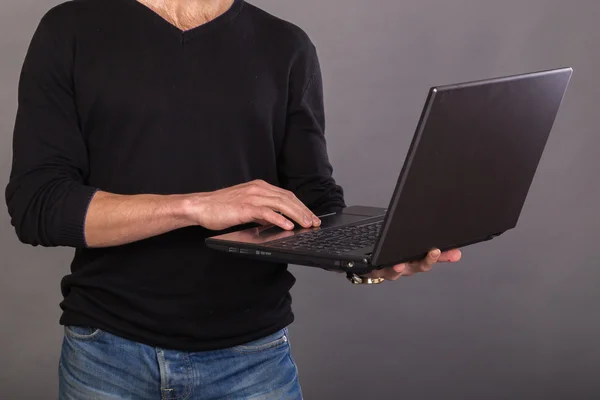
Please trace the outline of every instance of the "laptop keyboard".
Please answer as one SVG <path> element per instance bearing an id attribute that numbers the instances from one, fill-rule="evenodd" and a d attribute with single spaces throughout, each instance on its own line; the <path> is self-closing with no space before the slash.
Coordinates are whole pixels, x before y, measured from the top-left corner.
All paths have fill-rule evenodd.
<path id="1" fill-rule="evenodd" d="M 370 223 L 353 226 L 345 226 L 320 230 L 316 230 L 282 239 L 269 243 L 269 247 L 279 248 L 289 250 L 309 251 L 321 253 L 342 254 L 358 249 L 374 245 L 380 232 L 383 220 Z"/>

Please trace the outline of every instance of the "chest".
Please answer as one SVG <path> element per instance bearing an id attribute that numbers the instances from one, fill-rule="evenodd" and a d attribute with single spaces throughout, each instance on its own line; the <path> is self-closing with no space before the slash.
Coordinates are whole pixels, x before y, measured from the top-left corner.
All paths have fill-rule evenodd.
<path id="1" fill-rule="evenodd" d="M 189 39 L 179 37 L 171 32 L 142 25 L 138 27 L 99 27 L 79 42 L 73 75 L 76 101 L 82 130 L 87 142 L 91 164 L 104 166 L 93 170 L 91 178 L 96 183 L 119 193 L 150 191 L 164 193 L 211 189 L 249 179 L 272 176 L 284 137 L 287 108 L 288 71 L 285 65 L 263 52 L 250 34 L 224 29 L 218 34 L 201 34 Z"/>
<path id="2" fill-rule="evenodd" d="M 254 51 L 247 39 L 225 34 L 204 42 L 201 38 L 183 43 L 171 37 L 127 37 L 118 41 L 105 39 L 100 35 L 80 55 L 76 66 L 75 85 L 79 107 L 84 120 L 119 117 L 126 113 L 129 120 L 163 116 L 166 120 L 204 115 L 208 119 L 229 118 L 233 113 L 246 118 L 270 118 L 277 109 L 277 105 L 285 104 L 286 90 L 286 77 L 258 52 Z"/>

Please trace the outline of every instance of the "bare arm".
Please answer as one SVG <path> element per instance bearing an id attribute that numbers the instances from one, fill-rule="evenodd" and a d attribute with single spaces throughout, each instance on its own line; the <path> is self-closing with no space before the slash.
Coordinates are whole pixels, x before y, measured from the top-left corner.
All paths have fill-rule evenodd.
<path id="1" fill-rule="evenodd" d="M 213 192 L 184 195 L 117 195 L 100 191 L 95 194 L 90 203 L 85 222 L 85 238 L 88 247 L 105 247 L 122 245 L 162 234 L 177 229 L 189 226 L 203 226 L 208 229 L 217 230 L 251 222 L 275 224 L 284 229 L 292 229 L 293 225 L 283 214 L 305 227 L 318 226 L 321 221 L 291 193 L 262 181 L 254 181 Z"/>
<path id="2" fill-rule="evenodd" d="M 85 223 L 85 236 L 88 247 L 105 247 L 122 245 L 162 234 L 173 230 L 193 225 L 193 221 L 185 216 L 185 196 L 177 195 L 166 196 L 162 195 L 118 195 L 100 191 L 95 194 L 90 204 Z"/>

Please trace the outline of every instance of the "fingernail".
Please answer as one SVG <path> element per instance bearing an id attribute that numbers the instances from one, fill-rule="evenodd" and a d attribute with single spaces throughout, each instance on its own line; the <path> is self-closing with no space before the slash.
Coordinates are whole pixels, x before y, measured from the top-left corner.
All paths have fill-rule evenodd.
<path id="1" fill-rule="evenodd" d="M 293 229 L 294 225 L 292 222 L 289 221 L 285 223 L 285 225 L 286 227 L 291 229 L 292 227 Z"/>
<path id="2" fill-rule="evenodd" d="M 436 258 L 440 256 L 441 255 L 441 251 L 439 249 L 435 249 L 432 253 L 432 256 Z"/>
<path id="3" fill-rule="evenodd" d="M 313 221 L 314 225 L 319 226 L 321 225 L 321 220 L 317 217 L 315 216 L 313 219 Z"/>
<path id="4" fill-rule="evenodd" d="M 394 266 L 394 271 L 398 273 L 399 273 L 403 271 L 404 271 L 405 267 L 400 265 L 396 265 L 398 266 Z"/>

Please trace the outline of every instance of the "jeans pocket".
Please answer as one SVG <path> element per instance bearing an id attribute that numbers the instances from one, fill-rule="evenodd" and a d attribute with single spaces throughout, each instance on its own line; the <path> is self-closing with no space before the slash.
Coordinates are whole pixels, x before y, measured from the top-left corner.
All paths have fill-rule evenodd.
<path id="1" fill-rule="evenodd" d="M 267 336 L 260 339 L 249 342 L 242 345 L 234 346 L 231 350 L 242 353 L 254 353 L 264 351 L 266 350 L 279 348 L 288 345 L 288 336 L 287 329 L 283 329 L 275 333 Z"/>
<path id="2" fill-rule="evenodd" d="M 68 325 L 64 327 L 65 331 L 65 335 L 70 338 L 78 340 L 94 340 L 101 336 L 102 330 L 93 327 L 81 326 Z"/>

